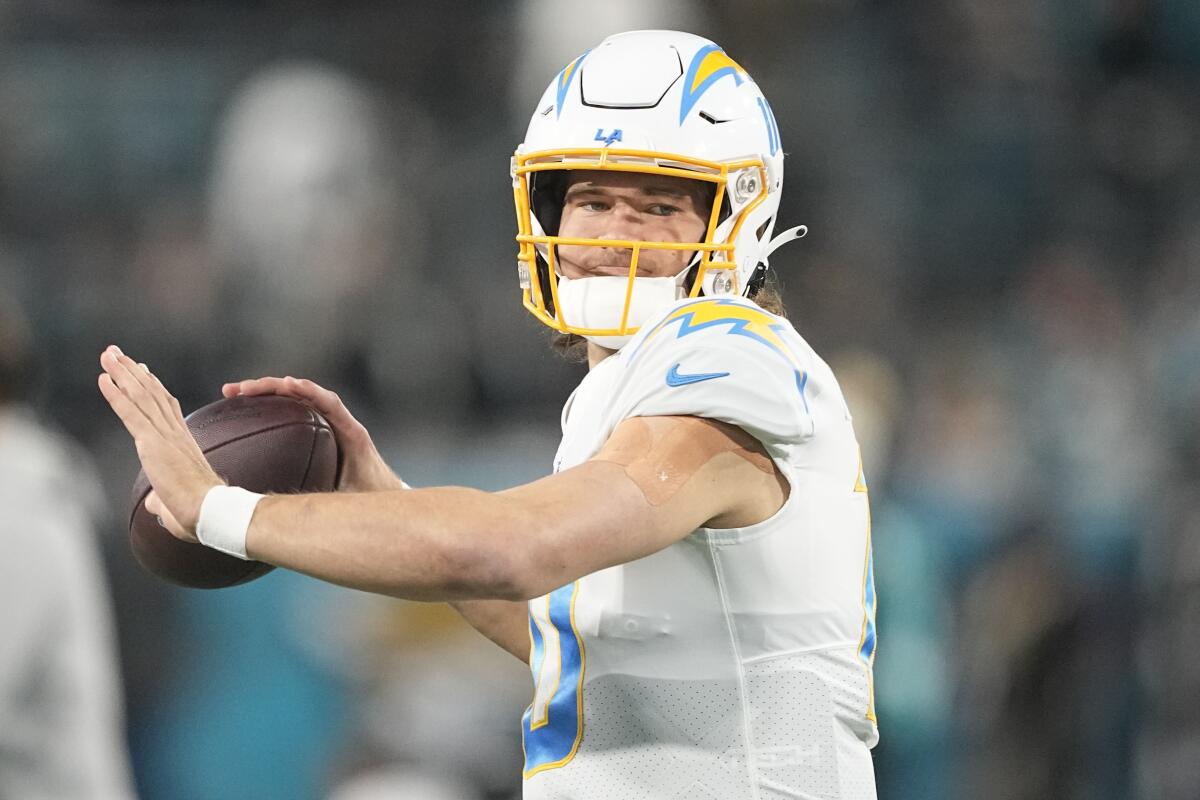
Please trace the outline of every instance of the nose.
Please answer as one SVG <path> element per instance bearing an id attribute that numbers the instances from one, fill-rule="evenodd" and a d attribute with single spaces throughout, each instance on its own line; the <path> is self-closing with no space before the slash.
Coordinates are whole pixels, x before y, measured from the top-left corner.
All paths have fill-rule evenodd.
<path id="1" fill-rule="evenodd" d="M 643 219 L 641 214 L 629 204 L 622 202 L 616 202 L 606 222 L 604 233 L 596 238 L 616 240 L 640 240 L 643 229 Z"/>

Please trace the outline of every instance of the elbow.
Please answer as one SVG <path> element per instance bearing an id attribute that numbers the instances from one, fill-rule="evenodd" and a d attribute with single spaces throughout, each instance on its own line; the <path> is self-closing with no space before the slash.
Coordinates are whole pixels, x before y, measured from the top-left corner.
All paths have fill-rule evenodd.
<path id="1" fill-rule="evenodd" d="M 497 549 L 480 558 L 475 586 L 478 599 L 495 599 L 511 601 L 527 601 L 540 596 L 550 590 L 545 587 L 546 581 L 535 556 L 518 547 L 513 549 Z"/>
<path id="2" fill-rule="evenodd" d="M 472 578 L 469 587 L 461 587 L 473 599 L 491 599 L 513 601 L 524 601 L 538 595 L 529 595 L 531 583 L 530 576 L 522 566 L 520 558 L 511 553 L 482 548 L 476 555 Z"/>
<path id="3" fill-rule="evenodd" d="M 486 544 L 480 543 L 470 549 L 469 562 L 464 571 L 469 577 L 460 588 L 465 596 L 474 599 L 495 599 L 511 601 L 527 601 L 546 594 L 559 586 L 553 582 L 561 570 L 555 568 L 556 559 L 553 547 L 547 546 L 536 527 L 525 525 L 515 525 L 507 530 L 493 528 L 493 535 L 487 537 Z"/>

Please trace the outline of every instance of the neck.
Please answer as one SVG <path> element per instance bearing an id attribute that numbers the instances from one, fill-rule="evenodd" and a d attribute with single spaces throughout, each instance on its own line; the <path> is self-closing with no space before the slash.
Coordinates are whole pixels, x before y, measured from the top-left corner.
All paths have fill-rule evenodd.
<path id="1" fill-rule="evenodd" d="M 605 359 L 617 352 L 616 350 L 603 347 L 589 340 L 587 346 L 587 351 L 589 370 L 595 367 Z"/>

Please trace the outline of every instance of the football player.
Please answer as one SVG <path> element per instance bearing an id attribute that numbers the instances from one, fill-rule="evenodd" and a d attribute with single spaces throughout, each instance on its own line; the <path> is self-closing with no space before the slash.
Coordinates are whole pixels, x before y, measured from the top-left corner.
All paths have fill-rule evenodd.
<path id="1" fill-rule="evenodd" d="M 566 65 L 542 97 L 510 167 L 518 218 L 518 276 L 526 309 L 586 352 L 590 371 L 566 403 L 553 476 L 496 494 L 450 487 L 408 489 L 383 462 L 366 432 L 333 393 L 306 380 L 264 378 L 225 385 L 224 394 L 286 393 L 312 402 L 334 425 L 346 463 L 341 492 L 267 498 L 221 483 L 187 433 L 178 405 L 148 369 L 111 347 L 101 355 L 100 389 L 132 435 L 154 490 L 148 502 L 174 535 L 352 587 L 408 598 L 452 601 L 481 632 L 529 664 L 536 689 L 522 720 L 526 798 L 873 798 L 875 601 L 867 491 L 849 412 L 832 372 L 785 319 L 761 306 L 770 253 L 800 229 L 771 238 L 783 180 L 783 150 L 771 108 L 752 78 L 715 44 L 690 34 L 645 30 L 610 37 Z"/>

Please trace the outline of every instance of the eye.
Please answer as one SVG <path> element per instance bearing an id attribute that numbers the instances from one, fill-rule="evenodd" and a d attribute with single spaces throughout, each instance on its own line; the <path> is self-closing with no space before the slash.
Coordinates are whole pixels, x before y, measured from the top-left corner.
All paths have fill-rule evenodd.
<path id="1" fill-rule="evenodd" d="M 594 212 L 602 212 L 607 210 L 611 207 L 607 202 L 595 199 L 589 199 L 587 200 L 582 200 L 577 203 L 578 207 L 584 210 Z"/>
<path id="2" fill-rule="evenodd" d="M 680 209 L 676 206 L 665 203 L 655 203 L 647 206 L 647 212 L 653 215 L 660 216 L 670 216 L 679 213 Z"/>

